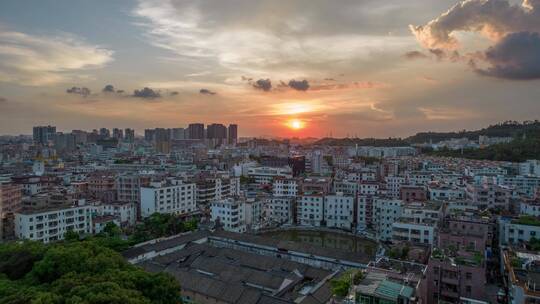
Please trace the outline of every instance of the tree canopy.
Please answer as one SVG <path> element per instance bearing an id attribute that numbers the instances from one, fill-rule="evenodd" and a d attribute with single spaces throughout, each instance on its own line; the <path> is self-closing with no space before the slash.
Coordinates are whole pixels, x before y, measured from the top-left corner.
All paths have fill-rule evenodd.
<path id="1" fill-rule="evenodd" d="M 151 274 L 126 262 L 120 254 L 102 245 L 95 239 L 87 239 L 82 241 L 75 240 L 46 245 L 29 241 L 4 244 L 0 246 L 0 303 L 59 303 L 131 303 L 135 304 L 152 303 L 180 303 L 179 287 L 177 281 L 170 275 L 163 273 Z"/>

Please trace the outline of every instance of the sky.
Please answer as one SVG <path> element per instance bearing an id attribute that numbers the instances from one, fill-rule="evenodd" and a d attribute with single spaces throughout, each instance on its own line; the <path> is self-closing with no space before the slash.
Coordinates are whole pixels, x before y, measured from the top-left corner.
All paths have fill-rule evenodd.
<path id="1" fill-rule="evenodd" d="M 507 120 L 535 120 L 540 114 L 540 0 L 513 1 L 509 0 L 339 0 L 142 0 L 136 1 L 8 0 L 0 2 L 0 134 L 30 134 L 33 125 L 56 125 L 59 130 L 133 127 L 140 135 L 146 127 L 183 127 L 192 122 L 238 124 L 240 136 L 319 137 L 404 137 L 418 132 L 475 129 Z"/>

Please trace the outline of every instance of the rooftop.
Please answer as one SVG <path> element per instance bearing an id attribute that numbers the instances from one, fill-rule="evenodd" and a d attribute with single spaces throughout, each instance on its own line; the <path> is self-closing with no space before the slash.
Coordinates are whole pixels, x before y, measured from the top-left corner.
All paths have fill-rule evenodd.
<path id="1" fill-rule="evenodd" d="M 327 283 L 336 273 L 283 259 L 259 255 L 242 251 L 225 248 L 219 248 L 206 244 L 191 244 L 180 250 L 138 264 L 147 271 L 156 272 L 164 271 L 173 275 L 179 282 L 182 289 L 188 291 L 228 303 L 326 303 L 331 297 L 330 287 Z"/>

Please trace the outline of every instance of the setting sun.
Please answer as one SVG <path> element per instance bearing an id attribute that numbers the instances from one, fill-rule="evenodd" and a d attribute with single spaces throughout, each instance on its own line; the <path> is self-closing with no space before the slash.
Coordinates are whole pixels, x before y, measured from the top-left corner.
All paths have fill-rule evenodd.
<path id="1" fill-rule="evenodd" d="M 288 124 L 291 129 L 298 130 L 303 128 L 305 123 L 300 120 L 296 119 L 293 120 L 291 120 Z"/>

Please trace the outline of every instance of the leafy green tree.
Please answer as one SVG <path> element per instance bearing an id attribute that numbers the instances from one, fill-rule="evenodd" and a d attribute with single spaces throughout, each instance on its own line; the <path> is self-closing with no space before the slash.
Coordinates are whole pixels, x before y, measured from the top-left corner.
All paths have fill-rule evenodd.
<path id="1" fill-rule="evenodd" d="M 79 233 L 75 232 L 75 231 L 71 229 L 67 231 L 66 232 L 64 235 L 64 239 L 69 242 L 75 241 L 79 241 L 80 237 Z"/>
<path id="2" fill-rule="evenodd" d="M 21 272 L 13 274 L 10 270 L 0 273 L 0 304 L 33 303 L 130 303 L 134 304 L 151 303 L 163 304 L 180 302 L 180 296 L 178 282 L 171 276 L 164 273 L 152 274 L 128 263 L 117 252 L 101 245 L 99 241 L 103 238 L 90 238 L 77 242 L 65 242 L 47 245 L 32 242 L 4 244 L 0 246 L 0 255 L 20 264 L 28 265 Z M 26 257 L 19 262 L 13 258 L 22 252 L 32 257 L 31 261 Z"/>

